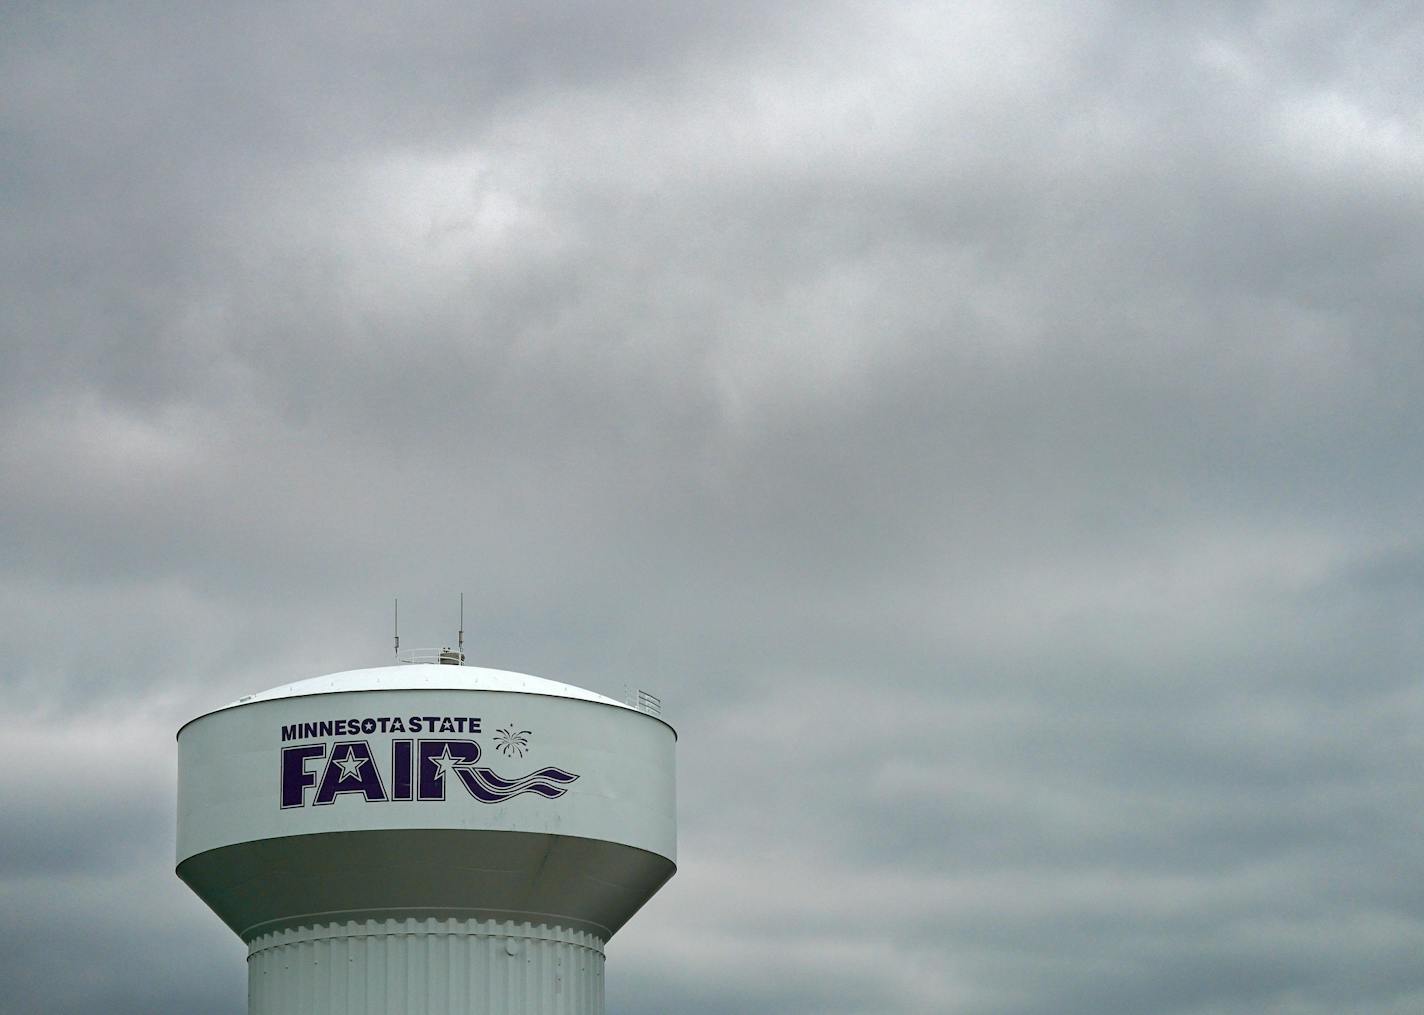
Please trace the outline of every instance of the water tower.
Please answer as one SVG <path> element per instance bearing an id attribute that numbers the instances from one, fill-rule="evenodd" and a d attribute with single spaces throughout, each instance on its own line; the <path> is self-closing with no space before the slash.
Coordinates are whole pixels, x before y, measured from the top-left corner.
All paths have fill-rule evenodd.
<path id="1" fill-rule="evenodd" d="M 455 1013 L 593 1015 L 604 1011 L 604 944 L 676 871 L 674 732 L 645 697 L 634 707 L 573 686 L 522 674 L 464 666 L 457 652 L 428 662 L 343 672 L 273 688 L 194 719 L 178 731 L 177 873 L 248 946 L 249 1015 L 446 1015 Z"/>

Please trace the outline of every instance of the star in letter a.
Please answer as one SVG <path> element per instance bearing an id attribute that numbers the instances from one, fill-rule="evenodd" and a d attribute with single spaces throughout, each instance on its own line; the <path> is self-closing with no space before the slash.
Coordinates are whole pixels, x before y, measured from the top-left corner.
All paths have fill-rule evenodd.
<path id="1" fill-rule="evenodd" d="M 338 782 L 344 781 L 349 778 L 361 779 L 360 770 L 367 760 L 363 757 L 356 757 L 353 747 L 349 745 L 344 759 L 333 757 L 333 761 L 340 767 L 341 771 Z"/>

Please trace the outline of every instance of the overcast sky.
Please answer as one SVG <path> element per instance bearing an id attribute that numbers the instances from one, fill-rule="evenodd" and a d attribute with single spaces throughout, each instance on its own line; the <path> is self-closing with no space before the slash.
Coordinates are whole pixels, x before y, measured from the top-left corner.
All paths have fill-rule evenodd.
<path id="1" fill-rule="evenodd" d="M 1424 15 L 1416 3 L 1195 3 L 3 5 L 0 19 L 0 1012 L 243 1013 L 246 949 L 173 875 L 174 730 L 192 716 L 272 684 L 390 660 L 390 599 L 401 596 L 403 644 L 449 642 L 463 590 L 470 659 L 622 695 L 625 684 L 653 690 L 679 730 L 680 873 L 608 947 L 609 1013 L 911 1015 L 1418 1015 L 1424 1007 Z"/>

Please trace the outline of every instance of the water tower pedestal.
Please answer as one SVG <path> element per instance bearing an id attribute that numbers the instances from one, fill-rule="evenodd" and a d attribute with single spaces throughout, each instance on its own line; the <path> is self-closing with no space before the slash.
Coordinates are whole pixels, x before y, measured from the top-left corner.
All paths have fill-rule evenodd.
<path id="1" fill-rule="evenodd" d="M 542 1012 L 575 1015 L 603 1012 L 603 942 L 595 935 L 558 926 L 492 920 L 411 917 L 291 928 L 258 936 L 249 946 L 249 1010 L 253 1015 L 293 1011 L 368 1012 Z M 322 997 L 320 1006 L 300 999 Z"/>
<path id="2" fill-rule="evenodd" d="M 191 721 L 179 733 L 178 874 L 248 945 L 250 1015 L 446 1015 L 452 1013 L 591 1015 L 603 1012 L 604 944 L 675 871 L 674 731 L 658 717 L 581 689 L 514 673 L 434 665 L 353 671 L 273 689 Z"/>

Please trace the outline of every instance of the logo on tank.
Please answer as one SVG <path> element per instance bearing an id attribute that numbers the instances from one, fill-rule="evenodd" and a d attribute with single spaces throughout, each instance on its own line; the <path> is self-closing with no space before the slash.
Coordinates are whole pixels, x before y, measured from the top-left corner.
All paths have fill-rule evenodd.
<path id="1" fill-rule="evenodd" d="M 440 722 L 419 723 L 414 716 L 410 722 L 386 718 L 298 724 L 281 728 L 283 741 L 326 735 L 335 737 L 334 741 L 291 744 L 280 749 L 280 805 L 283 809 L 330 805 L 344 795 L 370 802 L 433 802 L 466 796 L 484 804 L 499 803 L 527 793 L 555 800 L 580 776 L 557 767 L 545 767 L 520 775 L 500 774 L 483 762 L 481 745 L 470 737 L 396 738 L 374 751 L 369 740 L 348 734 L 435 731 L 481 732 L 479 719 L 443 717 Z M 511 724 L 496 731 L 494 749 L 506 758 L 522 759 L 529 751 L 533 732 Z"/>

